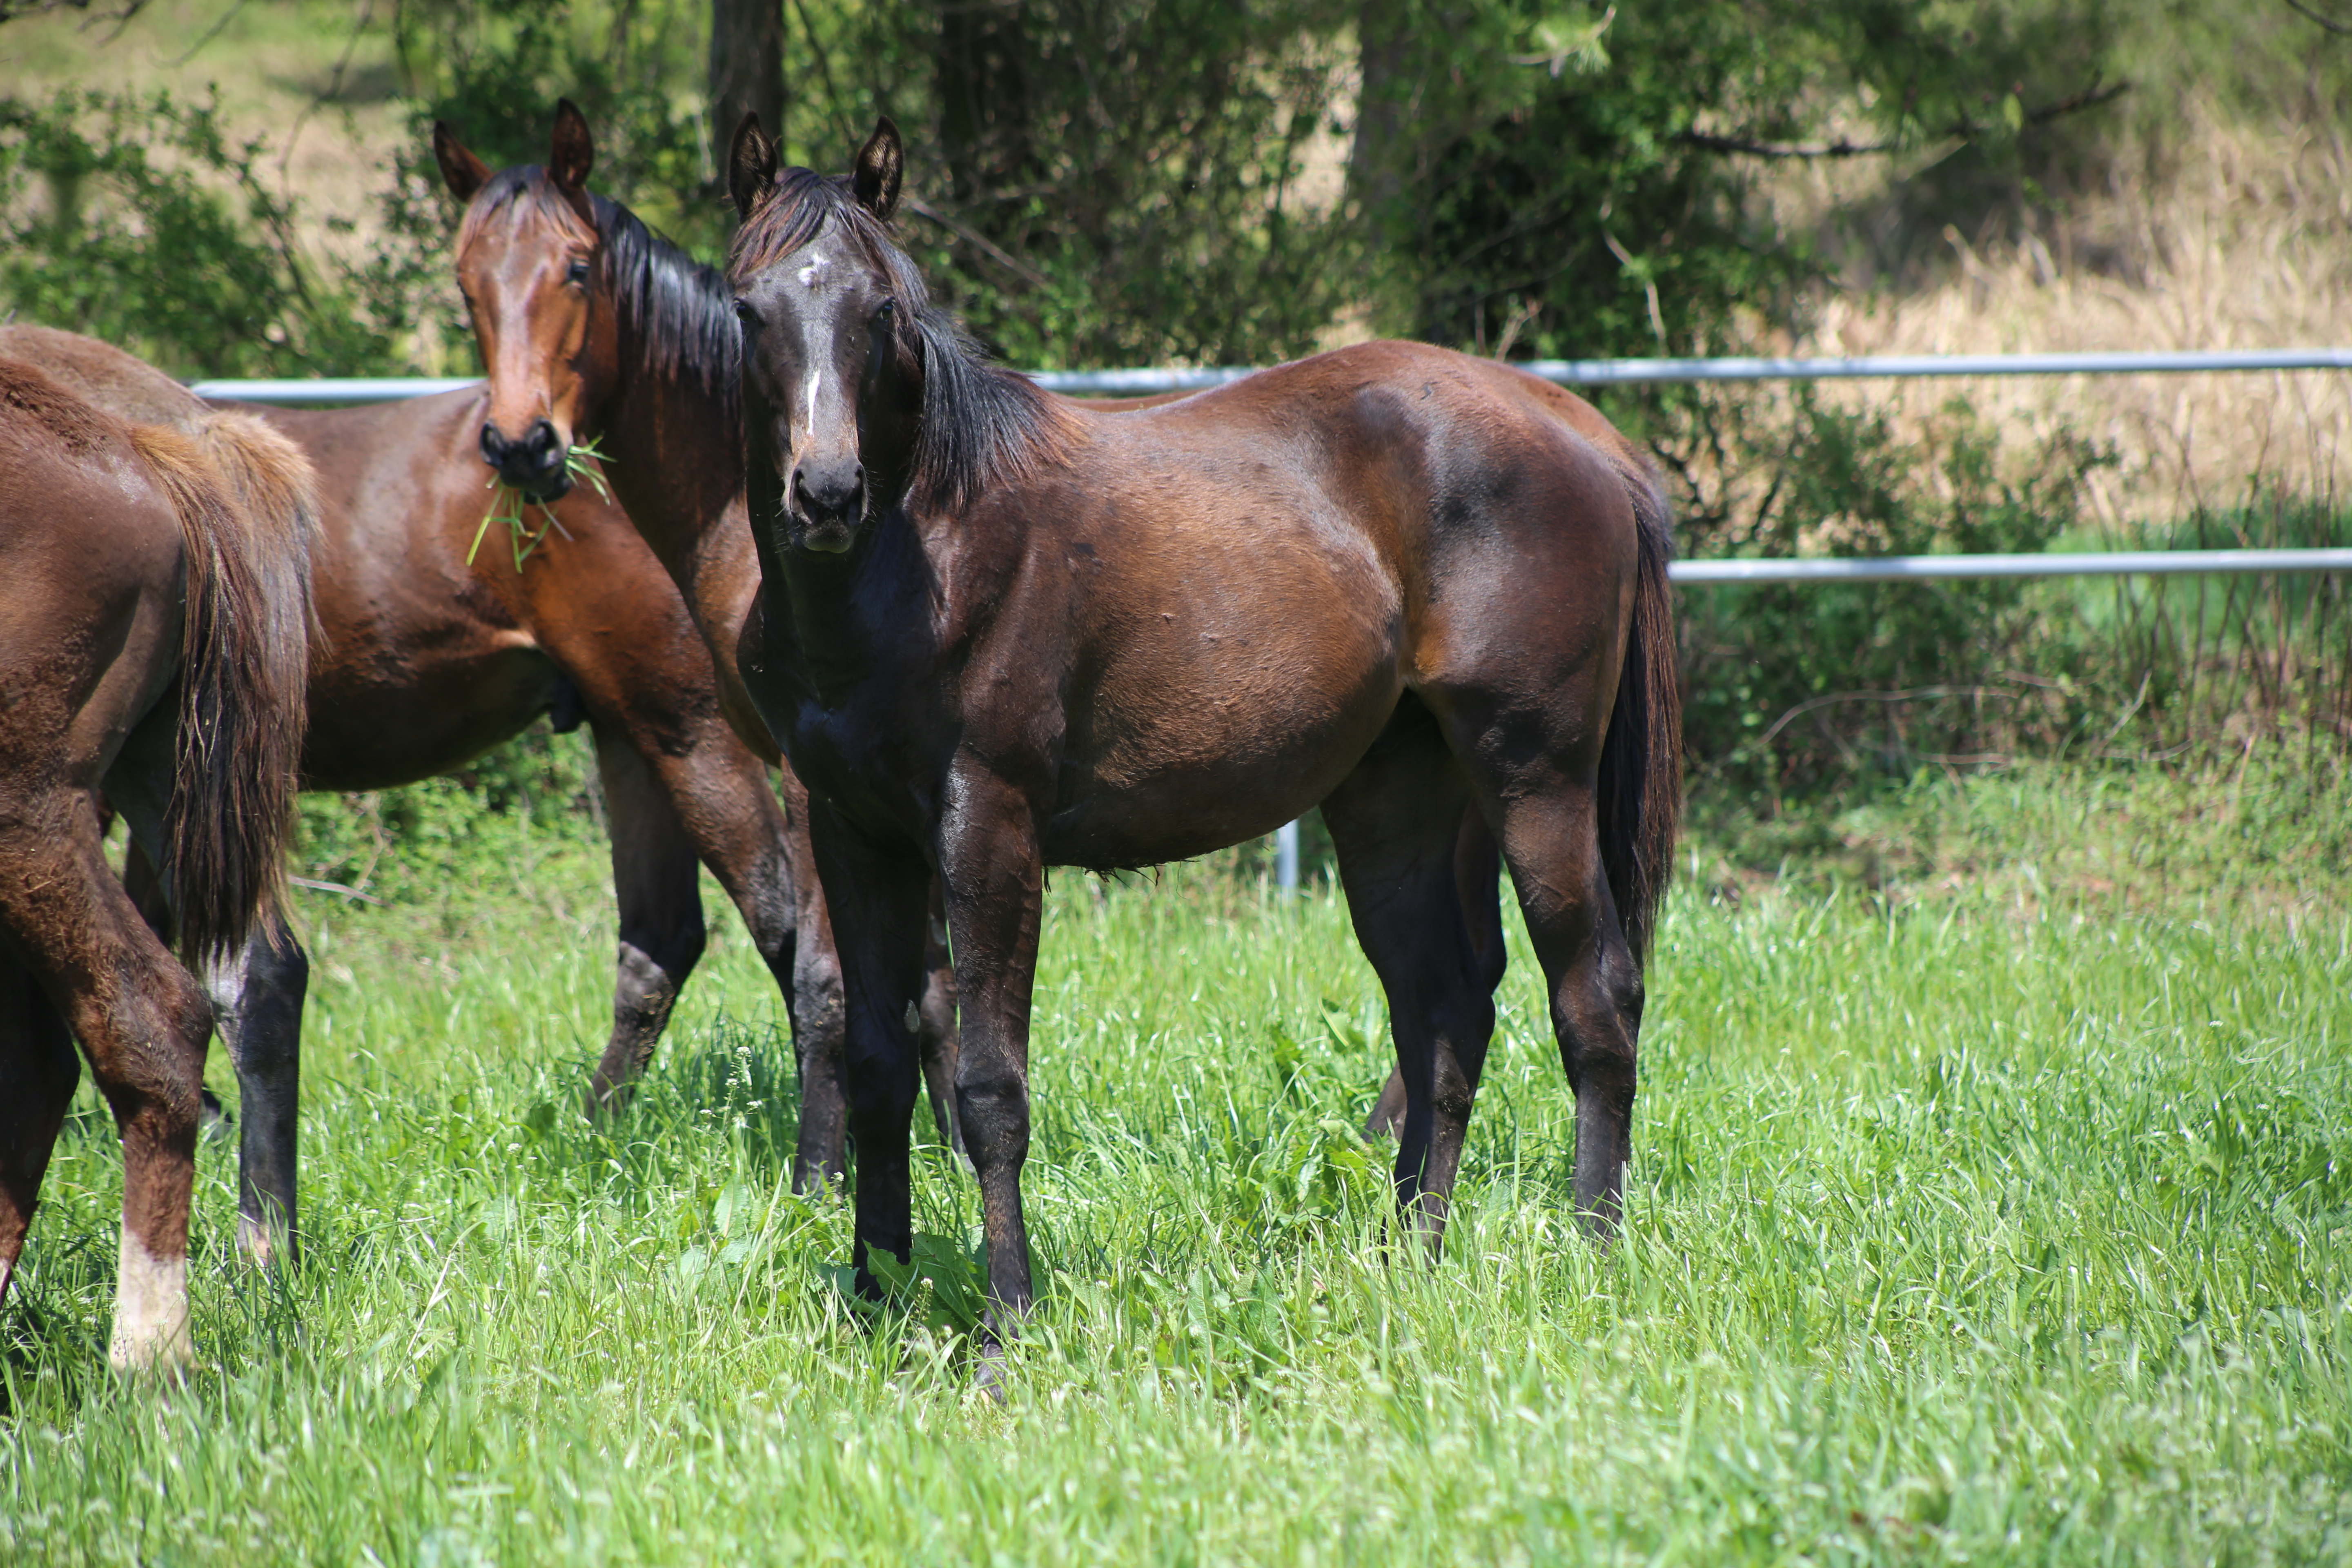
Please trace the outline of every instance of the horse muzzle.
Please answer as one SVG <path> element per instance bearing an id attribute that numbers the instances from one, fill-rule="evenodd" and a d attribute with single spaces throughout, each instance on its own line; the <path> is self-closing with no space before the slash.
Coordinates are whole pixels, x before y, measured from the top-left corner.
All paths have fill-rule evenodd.
<path id="1" fill-rule="evenodd" d="M 845 553 L 853 545 L 858 526 L 864 520 L 866 498 L 866 476 L 862 466 L 853 459 L 830 464 L 803 463 L 795 466 L 791 479 L 789 511 L 798 524 L 796 543 L 812 552 L 829 554 Z"/>
<path id="2" fill-rule="evenodd" d="M 541 417 L 520 440 L 508 438 L 493 423 L 486 422 L 481 430 L 480 447 L 484 460 L 494 469 L 499 481 L 520 491 L 533 501 L 549 502 L 561 498 L 572 488 L 572 480 L 565 460 L 566 444 L 549 420 Z"/>

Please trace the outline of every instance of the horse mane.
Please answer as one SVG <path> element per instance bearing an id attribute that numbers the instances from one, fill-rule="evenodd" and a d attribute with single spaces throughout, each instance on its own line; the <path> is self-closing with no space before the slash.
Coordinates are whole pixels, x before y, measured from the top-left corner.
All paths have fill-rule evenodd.
<path id="1" fill-rule="evenodd" d="M 740 397 L 740 331 L 724 276 L 653 231 L 623 205 L 592 192 L 589 197 L 600 242 L 598 265 L 615 302 L 625 348 L 638 374 L 666 381 L 682 376 L 719 405 L 722 427 L 736 429 Z M 541 165 L 523 165 L 502 170 L 489 179 L 468 205 L 457 241 L 462 251 L 496 214 L 520 202 L 561 223 L 577 223 L 580 216 Z"/>
<path id="2" fill-rule="evenodd" d="M 724 426 L 731 432 L 739 422 L 740 330 L 724 276 L 650 229 L 627 208 L 602 195 L 592 195 L 602 243 L 602 266 L 620 306 L 624 331 L 634 340 L 641 373 L 666 379 L 683 374 L 722 405 Z"/>
<path id="3" fill-rule="evenodd" d="M 919 376 L 924 393 L 909 493 L 918 508 L 959 510 L 998 486 L 1023 482 L 1063 458 L 1074 431 L 1066 416 L 1043 390 L 1026 377 L 993 363 L 954 317 L 935 304 L 915 263 L 895 244 L 886 225 L 856 201 L 849 179 L 824 176 L 804 167 L 779 170 L 768 198 L 741 224 L 730 252 L 727 277 L 737 287 L 803 247 L 829 227 L 847 239 L 868 263 L 887 277 L 897 302 L 892 345 L 903 372 Z"/>

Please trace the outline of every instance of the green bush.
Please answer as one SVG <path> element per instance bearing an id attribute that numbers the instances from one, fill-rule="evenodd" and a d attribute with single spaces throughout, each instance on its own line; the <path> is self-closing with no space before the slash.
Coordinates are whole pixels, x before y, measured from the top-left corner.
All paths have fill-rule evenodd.
<path id="1" fill-rule="evenodd" d="M 1951 583 L 1720 585 L 1688 589 L 1679 595 L 1687 746 L 1701 776 L 1775 800 L 1873 777 L 1904 780 L 1924 761 L 1981 761 L 1994 736 L 2056 743 L 2074 717 L 2029 701 L 2034 718 L 2022 723 L 2012 674 L 2037 669 L 2051 629 L 2026 581 L 1991 580 Z M 1786 420 L 1736 426 L 1731 466 L 1755 477 L 1764 492 L 1754 506 L 1697 516 L 1686 530 L 1702 555 L 1857 555 L 2037 552 L 2076 526 L 2080 480 L 2101 455 L 2063 437 L 2008 474 L 1997 436 L 1956 400 L 1916 440 L 1900 437 L 1883 415 L 1831 408 L 1803 388 L 1791 395 Z"/>
<path id="2" fill-rule="evenodd" d="M 439 283 L 440 258 L 391 236 L 360 266 L 307 255 L 295 239 L 297 205 L 271 190 L 258 171 L 264 142 L 231 140 L 213 102 L 67 89 L 43 101 L 0 95 L 0 304 L 19 318 L 102 337 L 181 375 L 384 374 L 409 361 L 419 290 Z"/>

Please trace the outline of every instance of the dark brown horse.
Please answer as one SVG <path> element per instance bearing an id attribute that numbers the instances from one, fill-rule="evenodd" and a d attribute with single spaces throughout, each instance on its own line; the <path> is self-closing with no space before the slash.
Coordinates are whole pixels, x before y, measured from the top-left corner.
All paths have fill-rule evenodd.
<path id="1" fill-rule="evenodd" d="M 721 279 L 649 231 L 625 210 L 585 189 L 594 153 L 585 119 L 567 100 L 558 109 L 549 164 L 491 173 L 446 126 L 436 126 L 434 149 L 451 191 L 467 205 L 456 264 L 490 375 L 485 392 L 451 416 L 449 439 L 474 445 L 508 481 L 527 491 L 562 491 L 573 442 L 594 442 L 611 461 L 604 475 L 637 534 L 625 548 L 644 563 L 599 592 L 666 608 L 665 646 L 691 639 L 698 626 L 710 650 L 697 658 L 704 708 L 715 663 L 719 701 L 743 742 L 780 767 L 782 758 L 737 678 L 736 640 L 760 581 L 741 503 L 741 462 L 735 433 L 736 325 Z M 817 881 L 805 870 L 797 879 L 803 992 L 796 1023 L 803 1081 L 799 1170 L 807 1178 L 843 1172 L 846 1107 L 839 981 Z M 951 1086 L 955 1009 L 942 933 L 933 943 L 930 975 L 915 1012 L 941 1139 L 956 1146 Z M 802 861 L 805 867 L 806 800 L 788 766 L 782 773 Z M 667 675 L 637 696 L 651 703 Z M 608 623 L 618 609 L 590 612 Z"/>
<path id="2" fill-rule="evenodd" d="M 13 1273 L 78 1074 L 72 1042 L 78 1037 L 119 1124 L 124 1152 L 123 1215 L 111 1360 L 118 1369 L 184 1363 L 192 1354 L 185 1258 L 203 1068 L 213 1016 L 201 984 L 165 948 L 105 863 L 100 805 L 101 791 L 158 867 L 184 956 L 201 964 L 242 950 L 254 929 L 275 919 L 303 730 L 310 475 L 299 452 L 267 428 L 236 415 L 214 415 L 152 370 L 164 424 L 119 418 L 32 363 L 0 357 L 0 1295 Z"/>
<path id="3" fill-rule="evenodd" d="M 942 878 L 961 1011 L 958 1110 L 982 1194 L 993 1331 L 1006 1332 L 1032 1301 L 1019 1177 L 1029 1142 L 1027 1035 L 1045 867 L 1129 868 L 1189 857 L 1264 833 L 1320 802 L 1360 939 L 1387 993 L 1406 1103 L 1394 1184 L 1407 1222 L 1438 1240 L 1495 1016 L 1491 994 L 1503 970 L 1496 857 L 1508 868 L 1539 960 L 1577 1114 L 1574 1203 L 1598 1231 L 1614 1225 L 1630 1141 L 1643 951 L 1669 867 L 1679 803 L 1666 508 L 1644 461 L 1581 400 L 1503 365 L 1423 345 L 1383 342 L 1324 354 L 1146 412 L 1098 416 L 982 362 L 887 235 L 903 160 L 887 120 L 842 180 L 778 164 L 752 121 L 735 138 L 730 184 L 743 218 L 728 271 L 744 331 L 742 408 L 748 501 L 762 588 L 740 647 L 743 681 L 811 790 L 813 840 L 843 958 L 848 1014 L 859 1283 L 874 1247 L 906 1258 L 911 1240 L 906 1142 L 916 1074 L 906 1010 L 920 986 L 926 889 Z"/>

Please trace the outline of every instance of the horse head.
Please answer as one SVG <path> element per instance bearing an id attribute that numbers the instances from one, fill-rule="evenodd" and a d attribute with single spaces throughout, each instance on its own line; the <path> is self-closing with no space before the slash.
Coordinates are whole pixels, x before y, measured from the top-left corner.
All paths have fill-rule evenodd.
<path id="1" fill-rule="evenodd" d="M 903 161 L 898 132 L 886 116 L 859 153 L 852 174 L 835 180 L 799 167 L 779 170 L 776 147 L 748 115 L 732 142 L 729 184 L 742 220 L 730 258 L 729 278 L 742 330 L 747 476 L 755 521 L 780 531 L 780 545 L 834 555 L 850 551 L 866 520 L 901 502 L 913 480 L 923 424 L 927 333 L 937 330 L 922 279 L 886 229 L 898 198 Z"/>
<path id="2" fill-rule="evenodd" d="M 480 437 L 482 457 L 501 479 L 535 499 L 552 500 L 571 488 L 567 456 L 584 412 L 610 395 L 618 384 L 620 364 L 614 311 L 601 299 L 604 245 L 594 203 L 585 187 L 594 157 L 591 131 L 580 110 L 567 99 L 559 104 L 548 163 L 492 173 L 442 121 L 435 123 L 434 152 L 449 189 L 467 205 L 457 244 L 457 272 L 488 374 L 488 408 Z"/>

